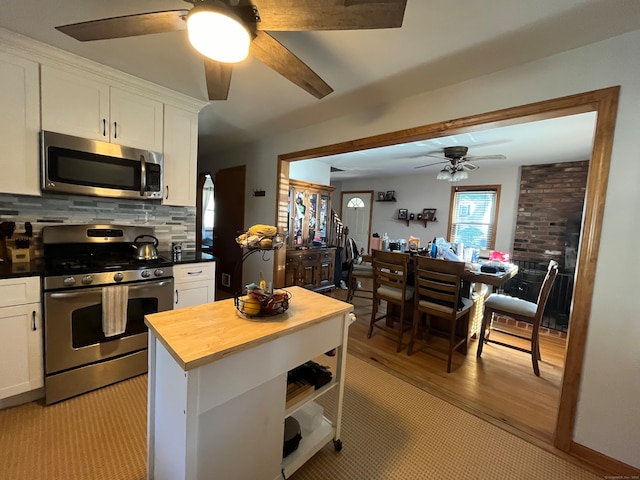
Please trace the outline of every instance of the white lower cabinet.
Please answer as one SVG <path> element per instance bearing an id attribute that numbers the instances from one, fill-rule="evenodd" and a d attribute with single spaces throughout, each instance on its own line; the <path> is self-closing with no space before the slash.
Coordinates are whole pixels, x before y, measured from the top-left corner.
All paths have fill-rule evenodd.
<path id="1" fill-rule="evenodd" d="M 24 277 L 20 278 L 0 280 L 0 400 L 5 398 L 39 388 L 43 386 L 43 369 L 42 322 L 40 296 L 40 277 Z"/>
<path id="2" fill-rule="evenodd" d="M 215 301 L 215 262 L 200 262 L 198 263 L 184 264 L 174 265 L 173 269 L 174 275 L 174 309 L 188 307 Z"/>

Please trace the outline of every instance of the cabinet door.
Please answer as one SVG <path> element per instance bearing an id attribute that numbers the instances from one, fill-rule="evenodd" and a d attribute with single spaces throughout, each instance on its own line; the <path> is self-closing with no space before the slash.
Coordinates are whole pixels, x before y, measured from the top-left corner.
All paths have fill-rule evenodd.
<path id="1" fill-rule="evenodd" d="M 213 302 L 215 298 L 215 263 L 211 262 L 200 262 L 202 263 L 184 264 L 174 266 L 175 287 L 174 298 L 174 309 L 192 306 L 206 303 Z"/>
<path id="2" fill-rule="evenodd" d="M 0 349 L 0 399 L 5 398 L 35 389 L 43 386 L 42 322 L 40 304 L 35 303 L 8 307 L 0 308 L 0 341 L 2 345 Z"/>
<path id="3" fill-rule="evenodd" d="M 195 206 L 196 200 L 197 165 L 197 140 L 198 118 L 197 113 L 180 109 L 166 104 L 164 114 L 164 178 L 165 188 L 163 200 L 163 204 L 181 206 Z"/>
<path id="4" fill-rule="evenodd" d="M 181 283 L 175 283 L 175 288 L 174 309 L 188 307 L 207 303 L 213 301 L 214 297 L 213 283 L 210 281 L 189 282 Z"/>
<path id="5" fill-rule="evenodd" d="M 334 272 L 335 250 L 329 250 L 321 253 L 320 258 L 318 271 L 317 278 L 317 288 L 328 288 L 333 287 L 334 283 Z"/>
<path id="6" fill-rule="evenodd" d="M 153 150 L 162 153 L 163 145 L 162 137 L 163 133 L 163 103 L 119 88 L 111 87 L 110 95 L 111 142 L 136 148 Z"/>
<path id="7" fill-rule="evenodd" d="M 109 102 L 110 93 L 108 84 L 92 77 L 84 76 L 78 72 L 69 72 L 42 64 L 41 71 L 42 118 L 42 129 L 101 141 L 110 141 Z"/>
<path id="8" fill-rule="evenodd" d="M 38 64 L 6 53 L 0 53 L 0 114 L 3 118 L 2 127 L 0 131 L 0 168 L 2 172 L 0 179 L 0 192 L 9 193 L 31 195 L 40 195 L 39 176 L 39 145 L 40 117 Z"/>

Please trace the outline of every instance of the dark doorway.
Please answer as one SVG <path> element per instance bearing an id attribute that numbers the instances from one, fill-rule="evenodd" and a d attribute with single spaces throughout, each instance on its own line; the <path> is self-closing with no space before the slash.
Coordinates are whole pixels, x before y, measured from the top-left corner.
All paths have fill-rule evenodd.
<path id="1" fill-rule="evenodd" d="M 242 271 L 236 268 L 240 262 L 243 252 L 234 239 L 244 230 L 245 188 L 246 166 L 240 166 L 219 170 L 215 175 L 215 216 L 214 223 L 213 254 L 217 258 L 216 269 L 216 299 L 227 298 L 240 290 L 242 283 Z"/>

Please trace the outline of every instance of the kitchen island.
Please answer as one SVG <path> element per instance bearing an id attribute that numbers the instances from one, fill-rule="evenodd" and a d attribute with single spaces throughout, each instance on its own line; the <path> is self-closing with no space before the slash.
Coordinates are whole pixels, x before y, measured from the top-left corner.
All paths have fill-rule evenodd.
<path id="1" fill-rule="evenodd" d="M 348 327 L 354 321 L 352 305 L 299 287 L 287 287 L 292 296 L 289 309 L 282 314 L 271 317 L 247 318 L 236 310 L 233 299 L 148 315 L 144 318 L 149 330 L 148 451 L 148 478 L 161 480 L 196 479 L 237 479 L 274 480 L 289 476 L 332 438 L 337 449 L 341 449 L 340 430 Z M 324 417 L 319 427 L 303 437 L 297 450 L 283 460 L 284 420 L 314 398 L 331 390 L 337 391 L 338 400 L 333 423 Z M 287 371 L 337 347 L 337 367 L 332 380 L 309 397 L 287 405 Z"/>

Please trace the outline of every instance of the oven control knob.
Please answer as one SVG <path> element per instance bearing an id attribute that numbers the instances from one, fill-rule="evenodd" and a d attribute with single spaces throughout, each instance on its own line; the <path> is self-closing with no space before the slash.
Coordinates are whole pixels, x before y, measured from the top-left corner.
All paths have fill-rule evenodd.
<path id="1" fill-rule="evenodd" d="M 63 280 L 63 284 L 66 286 L 71 286 L 75 285 L 76 281 L 74 277 L 70 276 L 71 277 L 68 277 Z"/>
<path id="2" fill-rule="evenodd" d="M 157 269 L 154 271 L 154 275 L 159 277 L 160 276 L 164 275 L 164 271 L 161 269 Z"/>
<path id="3" fill-rule="evenodd" d="M 146 278 L 150 277 L 151 273 L 149 270 L 144 270 L 141 272 L 141 276 L 144 278 Z"/>
<path id="4" fill-rule="evenodd" d="M 93 277 L 90 275 L 85 275 L 82 279 L 82 284 L 87 285 L 91 284 L 93 281 Z"/>
<path id="5" fill-rule="evenodd" d="M 121 282 L 125 276 L 120 272 L 114 274 L 114 281 L 117 282 Z"/>

